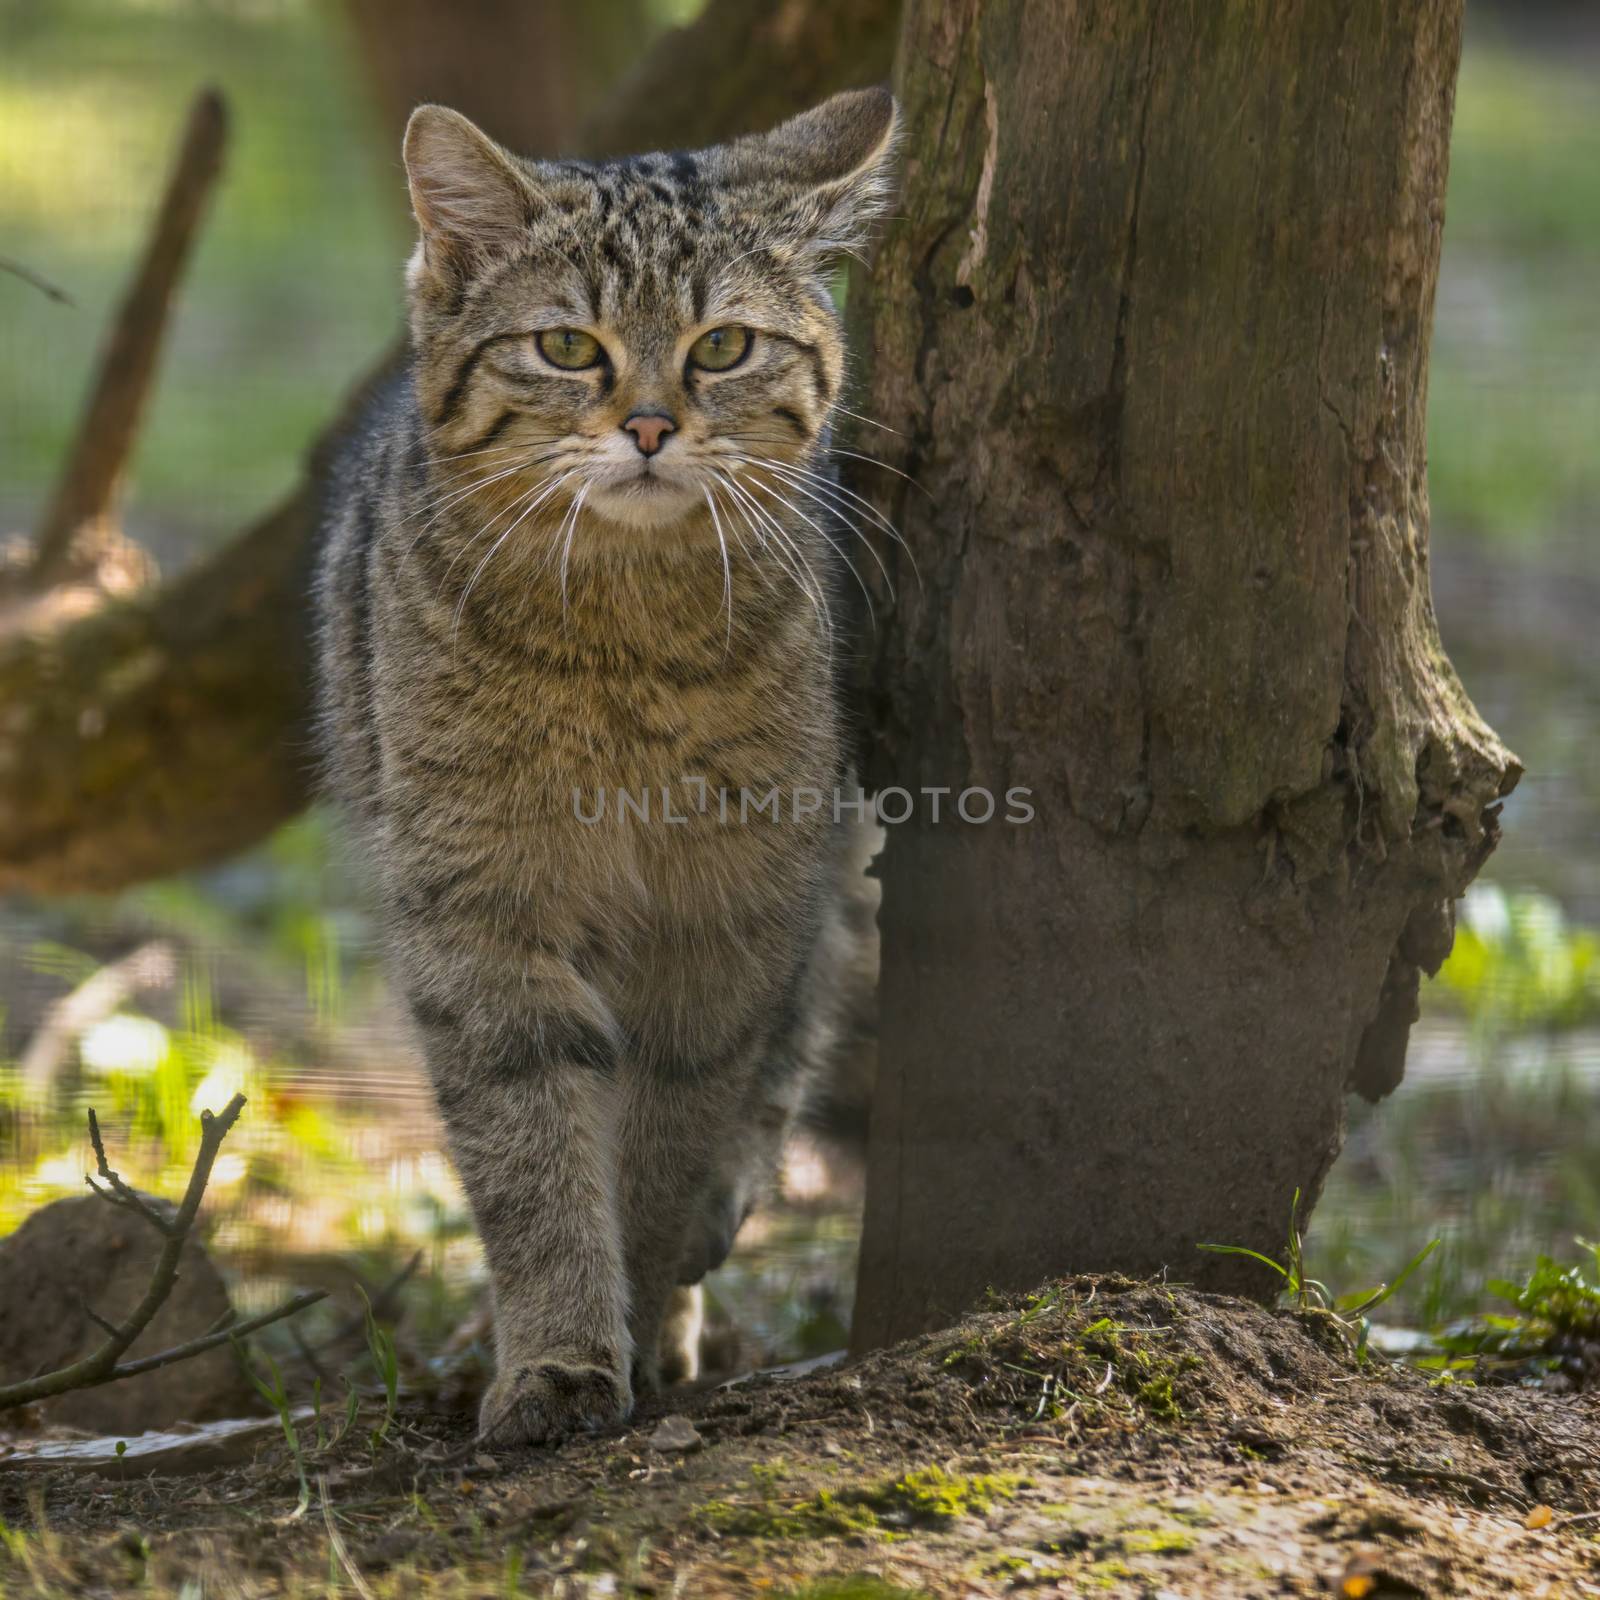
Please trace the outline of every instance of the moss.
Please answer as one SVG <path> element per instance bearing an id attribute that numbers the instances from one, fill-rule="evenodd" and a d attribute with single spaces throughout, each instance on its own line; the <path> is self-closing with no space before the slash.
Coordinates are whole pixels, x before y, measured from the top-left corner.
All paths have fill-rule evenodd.
<path id="1" fill-rule="evenodd" d="M 1194 1549 L 1196 1541 L 1191 1533 L 1180 1529 L 1139 1529 L 1124 1535 L 1121 1541 L 1125 1550 L 1132 1553 L 1149 1554 L 1181 1554 Z"/>
<path id="2" fill-rule="evenodd" d="M 1134 1570 L 1118 1558 L 1096 1561 L 1085 1570 L 1084 1579 L 1090 1587 L 1102 1590 L 1119 1590 L 1129 1580 L 1135 1578 Z"/>
<path id="3" fill-rule="evenodd" d="M 1161 1371 L 1138 1386 L 1135 1396 L 1141 1406 L 1152 1416 L 1163 1421 L 1174 1423 L 1182 1421 L 1182 1411 L 1173 1392 L 1173 1379 L 1171 1371 Z"/>
<path id="4" fill-rule="evenodd" d="M 996 1500 L 1012 1498 L 1023 1479 L 1011 1474 L 970 1476 L 950 1475 L 937 1466 L 911 1472 L 874 1490 L 862 1491 L 863 1502 L 887 1517 L 925 1525 L 936 1525 L 964 1515 L 988 1513 Z"/>
<path id="5" fill-rule="evenodd" d="M 879 1532 L 878 1520 L 873 1511 L 821 1489 L 815 1495 L 786 1506 L 765 1498 L 759 1505 L 738 1505 L 724 1500 L 708 1501 L 693 1513 L 694 1519 L 709 1530 L 727 1536 L 767 1539 L 799 1539 L 837 1537 Z"/>
<path id="6" fill-rule="evenodd" d="M 692 1518 L 708 1529 L 726 1536 L 779 1539 L 842 1537 L 869 1533 L 895 1538 L 895 1530 L 914 1526 L 935 1527 L 963 1516 L 987 1513 L 997 1500 L 1010 1499 L 1024 1480 L 1013 1474 L 968 1476 L 951 1475 L 935 1465 L 876 1483 L 837 1490 L 820 1489 L 808 1497 L 784 1505 L 775 1498 L 774 1487 L 785 1474 L 757 1468 L 753 1473 L 761 1503 L 740 1505 L 724 1500 L 709 1501 L 695 1510 Z"/>
<path id="7" fill-rule="evenodd" d="M 1009 1555 L 1000 1557 L 983 1568 L 985 1575 L 1000 1576 L 1031 1570 L 1032 1565 L 1025 1556 Z"/>
<path id="8" fill-rule="evenodd" d="M 927 1600 L 926 1591 L 906 1589 L 870 1573 L 860 1573 L 834 1577 L 830 1577 L 806 1584 L 802 1588 L 780 1592 L 773 1600 Z"/>

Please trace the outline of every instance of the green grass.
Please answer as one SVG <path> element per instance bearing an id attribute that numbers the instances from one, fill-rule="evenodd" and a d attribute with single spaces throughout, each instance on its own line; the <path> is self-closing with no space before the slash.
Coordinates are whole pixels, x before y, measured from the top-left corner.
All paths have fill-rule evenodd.
<path id="1" fill-rule="evenodd" d="M 1578 1239 L 1582 1258 L 1576 1263 L 1562 1263 L 1542 1254 L 1521 1281 L 1491 1280 L 1485 1290 L 1509 1307 L 1509 1311 L 1483 1311 L 1435 1339 L 1437 1352 L 1417 1362 L 1446 1381 L 1498 1371 L 1533 1377 L 1560 1367 L 1563 1352 L 1589 1348 L 1600 1338 L 1600 1245 Z"/>
<path id="2" fill-rule="evenodd" d="M 1289 1223 L 1282 1262 L 1248 1247 L 1218 1243 L 1200 1243 L 1200 1250 L 1252 1259 L 1278 1277 L 1280 1300 L 1302 1316 L 1321 1315 L 1346 1338 L 1359 1361 L 1366 1358 L 1371 1325 L 1370 1314 L 1392 1298 L 1434 1252 L 1442 1241 L 1436 1236 L 1413 1255 L 1393 1278 L 1373 1288 L 1337 1293 L 1323 1280 L 1311 1277 L 1307 1270 L 1301 1224 L 1301 1192 L 1296 1188 L 1290 1208 Z"/>
<path id="3" fill-rule="evenodd" d="M 1592 285 L 1600 271 L 1600 102 L 1588 64 L 1519 52 L 1491 38 L 1470 40 L 1459 78 L 1429 398 L 1429 469 L 1434 518 L 1449 529 L 1522 546 L 1573 531 L 1600 503 L 1600 319 L 1595 318 Z"/>

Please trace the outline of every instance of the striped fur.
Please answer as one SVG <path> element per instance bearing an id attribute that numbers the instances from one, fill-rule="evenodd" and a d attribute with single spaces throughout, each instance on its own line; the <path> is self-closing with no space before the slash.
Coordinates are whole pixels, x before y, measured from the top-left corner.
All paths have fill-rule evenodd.
<path id="1" fill-rule="evenodd" d="M 829 1044 L 847 949 L 841 900 L 852 841 L 827 813 L 788 814 L 796 790 L 832 791 L 845 775 L 835 670 L 848 646 L 838 601 L 842 500 L 818 478 L 845 357 L 827 276 L 839 252 L 859 244 L 886 199 L 896 115 L 887 93 L 862 90 L 763 135 L 709 151 L 591 165 L 521 163 L 450 111 L 424 106 L 408 127 L 405 157 L 421 238 L 409 270 L 412 356 L 336 471 L 319 580 L 321 705 L 327 776 L 373 861 L 394 976 L 409 1000 L 494 1280 L 498 1372 L 481 1423 L 499 1441 L 536 1441 L 625 1416 L 636 1384 L 654 1382 L 658 1338 L 671 1289 L 721 1261 Z M 696 811 L 685 774 L 730 791 L 784 795 L 784 820 Z M 692 368 L 688 350 L 719 325 L 751 330 L 749 353 L 726 372 Z M 598 340 L 606 359 L 580 372 L 551 365 L 535 334 L 574 327 Z M 620 816 L 613 797 L 667 786 L 678 822 Z M 673 422 L 654 456 L 622 424 L 643 412 Z"/>

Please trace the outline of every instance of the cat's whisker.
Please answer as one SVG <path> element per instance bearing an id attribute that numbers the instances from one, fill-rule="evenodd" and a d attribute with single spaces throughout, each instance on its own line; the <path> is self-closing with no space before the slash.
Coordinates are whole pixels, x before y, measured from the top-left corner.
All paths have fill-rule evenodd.
<path id="1" fill-rule="evenodd" d="M 456 562 L 464 555 L 503 517 L 528 502 L 516 519 L 493 543 L 490 550 L 471 575 L 458 603 L 452 628 L 452 642 L 455 637 L 466 602 L 478 577 L 508 537 L 555 492 L 570 473 L 550 483 L 541 482 L 519 496 L 512 504 L 483 527 L 452 557 L 441 578 L 438 598 L 442 598 L 444 587 Z"/>
<path id="2" fill-rule="evenodd" d="M 584 481 L 575 497 L 564 524 L 566 531 L 562 546 L 560 570 L 560 582 L 564 619 L 568 609 L 568 574 L 570 554 L 582 506 L 591 486 L 590 481 Z"/>
<path id="3" fill-rule="evenodd" d="M 929 491 L 911 475 L 898 467 L 867 454 L 841 447 L 831 445 L 827 447 L 827 454 L 848 457 L 877 467 L 893 474 L 903 480 L 931 502 L 933 497 Z"/>
<path id="4" fill-rule="evenodd" d="M 494 484 L 558 458 L 562 452 L 554 451 L 539 457 L 523 459 L 509 467 L 444 493 L 425 503 L 409 516 L 399 519 L 396 526 L 402 526 L 432 509 L 433 514 L 417 533 L 407 550 L 408 555 L 451 507 Z"/>
<path id="5" fill-rule="evenodd" d="M 841 499 L 856 507 L 887 535 L 904 545 L 904 540 L 897 527 L 867 499 L 824 474 L 805 467 L 761 457 L 745 457 L 748 462 L 769 467 L 773 471 L 795 479 L 804 481 L 836 499 Z"/>
<path id="6" fill-rule="evenodd" d="M 899 431 L 888 425 L 877 420 L 855 412 L 835 401 L 831 409 L 857 421 L 879 429 L 898 437 L 902 437 Z"/>
<path id="7" fill-rule="evenodd" d="M 817 522 L 774 486 L 763 482 L 752 472 L 748 480 L 751 486 L 767 495 L 788 511 L 808 524 L 828 545 L 843 563 L 860 589 L 866 602 L 870 621 L 875 633 L 877 622 L 871 594 L 860 574 L 841 545 Z M 880 570 L 892 601 L 895 597 L 893 584 L 885 564 L 869 541 L 862 541 Z"/>
<path id="8" fill-rule="evenodd" d="M 765 564 L 753 555 L 741 536 L 730 514 L 727 516 L 726 531 L 733 539 L 740 554 L 764 587 L 770 591 L 774 581 Z M 763 541 L 757 536 L 758 549 L 763 547 Z M 715 487 L 712 491 L 714 497 L 721 499 Z M 723 506 L 724 512 L 729 512 L 729 507 Z"/>
<path id="9" fill-rule="evenodd" d="M 810 563 L 779 522 L 730 474 L 722 476 L 722 481 L 733 496 L 760 543 L 772 542 L 780 553 L 777 558 L 813 607 L 831 648 L 834 631 L 830 608 Z M 751 522 L 751 512 L 756 520 Z"/>
<path id="10" fill-rule="evenodd" d="M 782 463 L 762 458 L 734 456 L 733 461 L 748 469 L 769 471 L 784 486 L 802 495 L 839 522 L 841 526 L 870 547 L 871 541 L 857 520 L 857 509 L 841 496 L 823 493 L 830 485 L 827 479 L 814 477 L 810 480 Z"/>
<path id="11" fill-rule="evenodd" d="M 497 454 L 503 455 L 530 447 L 558 443 L 561 436 L 552 435 L 520 440 L 515 444 L 503 444 L 449 454 L 429 452 L 427 458 L 430 465 L 434 465 L 486 455 Z"/>
<path id="12" fill-rule="evenodd" d="M 707 486 L 702 485 L 702 491 L 717 535 L 724 575 L 724 603 L 727 614 L 727 631 L 725 647 L 725 654 L 731 650 L 732 616 L 732 591 L 731 570 L 727 543 L 715 503 Z"/>
<path id="13" fill-rule="evenodd" d="M 800 492 L 820 504 L 825 503 L 860 536 L 865 537 L 847 513 L 856 507 L 905 551 L 919 586 L 922 580 L 914 554 L 898 528 L 864 498 L 820 473 L 764 458 L 734 457 L 746 464 L 764 466 Z"/>

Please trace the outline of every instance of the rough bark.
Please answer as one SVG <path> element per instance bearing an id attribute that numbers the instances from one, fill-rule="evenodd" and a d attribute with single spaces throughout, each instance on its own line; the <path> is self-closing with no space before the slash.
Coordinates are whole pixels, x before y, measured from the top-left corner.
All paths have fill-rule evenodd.
<path id="1" fill-rule="evenodd" d="M 1495 844 L 1498 806 L 1520 770 L 1471 706 L 1441 648 L 1429 592 L 1424 430 L 1428 346 L 1461 22 L 1461 0 L 1246 0 L 1189 8 L 1151 0 L 911 0 L 898 62 L 907 122 L 905 195 L 875 268 L 871 414 L 901 432 L 872 439 L 927 490 L 892 502 L 920 568 L 881 623 L 872 697 L 875 778 L 886 785 L 1032 789 L 1036 820 L 1020 827 L 915 819 L 890 830 L 885 856 L 881 1050 L 856 1335 L 863 1348 L 935 1324 L 992 1286 L 1021 1288 L 1068 1269 L 1161 1272 L 1214 1287 L 1264 1289 L 1247 1264 L 1196 1249 L 1204 1240 L 1280 1250 L 1295 1189 L 1313 1200 L 1341 1143 L 1345 1093 L 1396 1082 L 1418 981 L 1449 949 L 1448 909 Z"/>
<path id="2" fill-rule="evenodd" d="M 97 606 L 92 615 L 65 622 L 48 609 L 0 624 L 0 891 L 104 891 L 214 859 L 252 844 L 301 809 L 309 795 L 309 663 L 306 591 L 316 473 L 343 424 L 336 421 L 312 447 L 306 481 L 285 504 L 193 572 L 160 589 Z M 636 73 L 573 141 L 584 152 L 705 142 L 792 114 L 837 88 L 887 75 L 893 43 L 889 0 L 714 0 L 697 23 L 661 38 Z M 463 80 L 474 97 L 457 97 L 468 112 L 505 102 L 493 84 L 524 86 L 522 60 L 492 34 L 471 38 L 481 69 Z M 460 48 L 468 32 L 452 12 Z M 397 72 L 416 57 L 396 53 Z"/>

